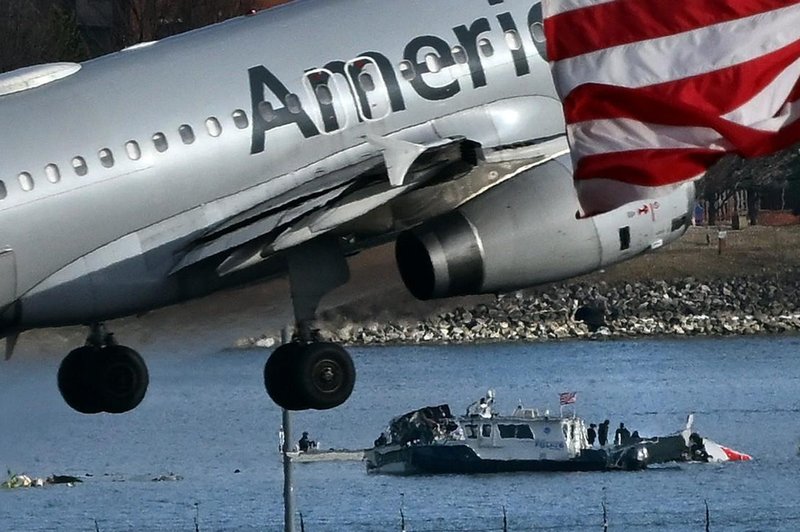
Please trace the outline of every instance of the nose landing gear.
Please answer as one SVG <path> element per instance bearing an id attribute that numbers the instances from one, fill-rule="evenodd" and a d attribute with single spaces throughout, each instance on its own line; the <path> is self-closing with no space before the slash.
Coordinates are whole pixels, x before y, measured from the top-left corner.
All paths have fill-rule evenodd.
<path id="1" fill-rule="evenodd" d="M 141 356 L 135 350 L 116 344 L 111 333 L 106 333 L 102 325 L 94 325 L 85 346 L 76 349 L 69 353 L 62 362 L 58 372 L 58 386 L 64 400 L 72 409 L 85 414 L 94 414 L 102 412 L 115 413 L 123 413 L 134 409 L 144 398 L 149 382 L 148 370 Z"/>

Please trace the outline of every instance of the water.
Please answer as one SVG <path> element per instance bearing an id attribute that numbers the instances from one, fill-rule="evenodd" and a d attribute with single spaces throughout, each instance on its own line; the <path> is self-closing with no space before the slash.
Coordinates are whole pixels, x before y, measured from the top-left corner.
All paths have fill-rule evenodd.
<path id="1" fill-rule="evenodd" d="M 404 478 L 367 475 L 362 463 L 296 464 L 297 503 L 309 532 L 399 530 L 401 503 L 408 531 L 456 531 L 501 530 L 505 506 L 510 530 L 602 530 L 602 502 L 606 499 L 611 530 L 704 530 L 705 500 L 709 504 L 713 530 L 797 530 L 800 526 L 799 440 L 800 337 L 666 341 L 578 342 L 539 344 L 373 348 L 352 350 L 360 376 L 352 398 L 345 406 L 331 411 L 295 414 L 295 434 L 306 429 L 326 446 L 356 448 L 370 445 L 392 416 L 424 405 L 448 402 L 458 411 L 493 387 L 497 393 L 496 407 L 509 412 L 521 398 L 528 406 L 557 408 L 558 392 L 578 390 L 578 413 L 591 422 L 609 418 L 613 427 L 621 421 L 644 436 L 679 431 L 688 412 L 695 411 L 697 430 L 756 458 L 752 463 L 685 465 L 636 472 L 419 477 Z M 61 400 L 54 383 L 58 361 L 26 356 L 0 366 L 0 467 L 37 476 L 53 474 L 90 475 L 82 485 L 0 491 L 0 529 L 9 531 L 72 530 L 101 531 L 180 530 L 203 530 L 282 530 L 282 470 L 276 448 L 281 415 L 262 390 L 263 351 L 214 351 L 198 341 L 178 351 L 157 342 L 141 347 L 151 369 L 151 389 L 139 409 L 125 416 L 83 416 L 72 412 Z M 155 482 L 151 479 L 171 472 L 183 478 L 175 482 Z"/>

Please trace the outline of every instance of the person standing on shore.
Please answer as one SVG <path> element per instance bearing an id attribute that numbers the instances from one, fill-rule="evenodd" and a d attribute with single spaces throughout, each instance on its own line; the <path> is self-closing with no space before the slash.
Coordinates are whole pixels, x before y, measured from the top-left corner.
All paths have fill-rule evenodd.
<path id="1" fill-rule="evenodd" d="M 607 419 L 600 424 L 598 431 L 598 440 L 600 447 L 605 447 L 606 443 L 607 443 L 608 433 L 610 421 Z"/>

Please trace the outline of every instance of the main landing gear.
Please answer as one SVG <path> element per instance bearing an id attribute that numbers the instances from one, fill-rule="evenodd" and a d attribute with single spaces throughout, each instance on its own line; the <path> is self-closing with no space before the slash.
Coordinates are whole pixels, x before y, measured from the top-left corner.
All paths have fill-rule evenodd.
<path id="1" fill-rule="evenodd" d="M 318 341 L 303 343 L 293 341 L 278 347 L 269 358 L 264 369 L 265 386 L 269 395 L 276 404 L 288 410 L 300 410 L 311 409 L 324 410 L 336 407 L 344 403 L 351 394 L 355 381 L 355 369 L 351 357 L 342 347 L 336 344 Z"/>
<path id="2" fill-rule="evenodd" d="M 295 338 L 289 343 L 283 344 L 276 349 L 265 364 L 264 379 L 266 391 L 275 403 L 287 410 L 303 410 L 307 409 L 326 410 L 340 405 L 348 399 L 354 387 L 356 375 L 354 364 L 349 354 L 337 344 L 322 341 L 312 332 L 311 327 L 319 302 L 325 294 L 346 282 L 349 277 L 349 269 L 337 241 L 332 238 L 322 238 L 290 251 L 288 257 L 290 284 L 296 324 Z"/>
<path id="3" fill-rule="evenodd" d="M 92 326 L 86 345 L 71 351 L 62 362 L 58 372 L 58 385 L 65 402 L 76 411 L 86 414 L 105 412 L 116 414 L 132 410 L 142 401 L 146 393 L 149 382 L 148 370 L 141 356 L 134 350 L 117 344 L 112 335 L 100 324 Z"/>

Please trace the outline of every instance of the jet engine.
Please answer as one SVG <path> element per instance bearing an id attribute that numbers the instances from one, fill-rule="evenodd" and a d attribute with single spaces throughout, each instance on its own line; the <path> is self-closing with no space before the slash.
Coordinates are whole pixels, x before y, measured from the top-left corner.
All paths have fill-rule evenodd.
<path id="1" fill-rule="evenodd" d="M 456 210 L 401 234 L 396 242 L 396 258 L 401 275 L 408 289 L 420 300 L 463 295 L 504 292 L 584 274 L 662 246 L 680 237 L 688 227 L 694 200 L 694 183 L 685 183 L 664 196 L 637 201 L 599 215 L 581 218 L 569 157 L 565 156 L 533 168 L 497 186 Z"/>

